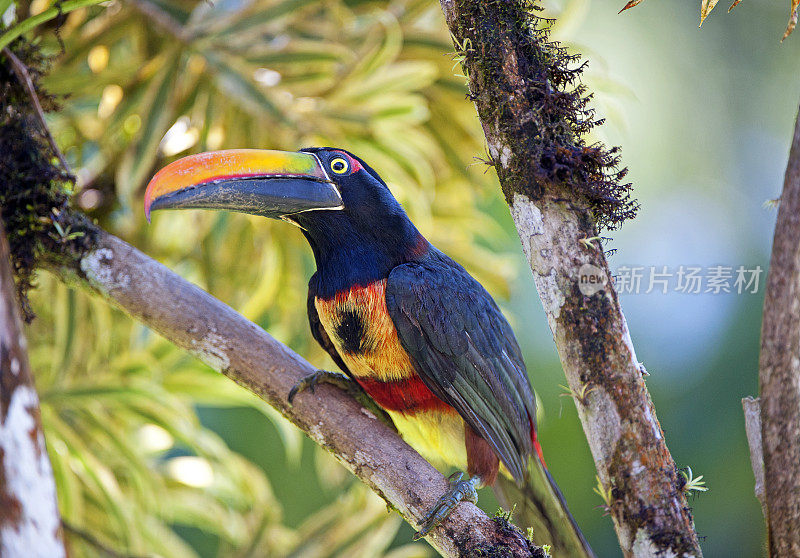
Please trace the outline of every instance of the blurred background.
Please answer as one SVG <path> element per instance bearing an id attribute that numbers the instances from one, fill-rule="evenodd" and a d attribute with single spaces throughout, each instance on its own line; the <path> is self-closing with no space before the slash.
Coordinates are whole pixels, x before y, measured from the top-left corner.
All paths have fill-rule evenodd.
<path id="1" fill-rule="evenodd" d="M 437 3 L 431 0 L 134 0 L 78 9 L 30 33 L 54 58 L 45 86 L 63 97 L 63 110 L 48 116 L 57 140 L 77 174 L 76 203 L 105 227 L 222 299 L 320 367 L 335 367 L 308 334 L 305 311 L 306 283 L 314 268 L 309 248 L 294 227 L 242 215 L 192 212 L 157 215 L 148 227 L 141 206 L 143 187 L 156 170 L 178 156 L 205 150 L 240 147 L 294 149 L 310 145 L 338 145 L 359 154 L 381 173 L 423 233 L 472 272 L 495 296 L 514 326 L 541 402 L 540 437 L 549 466 L 599 557 L 620 556 L 611 523 L 594 491 L 595 471 L 571 398 L 562 397 L 565 380 L 516 233 L 492 171 L 478 161 L 486 147 Z M 643 289 L 621 296 L 638 356 L 649 372 L 648 383 L 675 462 L 707 480 L 709 491 L 689 496 L 706 556 L 762 556 L 763 520 L 753 490 L 740 398 L 756 394 L 761 304 L 775 214 L 764 202 L 779 196 L 800 90 L 800 35 L 780 44 L 789 5 L 743 2 L 729 15 L 720 4 L 700 30 L 698 2 L 650 0 L 618 16 L 622 1 L 548 0 L 545 14 L 559 18 L 552 34 L 591 61 L 585 76 L 599 114 L 608 119 L 594 139 L 620 146 L 642 207 L 638 218 L 610 235 L 611 267 L 644 267 Z M 72 556 L 200 556 L 409 557 L 433 555 L 426 543 L 411 543 L 412 530 L 324 453 L 260 401 L 99 300 L 42 274 L 32 303 L 39 316 L 27 331 L 46 435 Z M 649 266 L 676 271 L 680 266 L 764 268 L 756 293 L 681 293 L 673 276 L 668 291 L 645 294 Z M 52 1 L 13 2 L 3 15 L 4 25 L 47 11 Z M 480 504 L 490 514 L 497 508 L 490 491 L 483 491 Z"/>

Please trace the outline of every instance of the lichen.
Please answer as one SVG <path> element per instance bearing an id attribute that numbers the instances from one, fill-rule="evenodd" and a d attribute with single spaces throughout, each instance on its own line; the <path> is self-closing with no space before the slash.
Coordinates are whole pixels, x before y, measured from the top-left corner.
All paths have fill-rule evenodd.
<path id="1" fill-rule="evenodd" d="M 8 408 L 0 421 L 0 458 L 8 457 L 4 462 L 0 461 L 4 477 L 0 492 L 0 502 L 10 505 L 12 509 L 0 508 L 0 555 L 21 556 L 32 554 L 31 543 L 35 541 L 39 555 L 57 557 L 64 556 L 64 549 L 59 539 L 60 524 L 56 501 L 56 491 L 50 463 L 44 448 L 45 443 L 38 424 L 38 397 L 31 387 L 19 384 L 11 394 Z"/>
<path id="2" fill-rule="evenodd" d="M 631 196 L 631 185 L 623 182 L 628 170 L 620 167 L 619 149 L 586 143 L 587 134 L 601 122 L 589 106 L 591 96 L 579 81 L 586 63 L 579 63 L 579 56 L 571 54 L 548 36 L 551 21 L 536 14 L 541 8 L 536 0 L 498 1 L 455 0 L 452 13 L 458 13 L 458 19 L 449 22 L 469 84 L 469 96 L 475 103 L 489 141 L 489 154 L 496 169 L 507 200 L 511 202 L 517 192 L 536 200 L 548 192 L 555 195 L 570 194 L 588 208 L 600 228 L 614 229 L 636 214 L 639 205 Z"/>
<path id="3" fill-rule="evenodd" d="M 611 513 L 615 516 L 617 525 L 624 526 L 630 536 L 620 538 L 634 544 L 633 537 L 647 536 L 648 543 L 675 556 L 691 556 L 697 544 L 693 536 L 691 512 L 684 505 L 675 465 L 668 453 L 659 451 L 658 441 L 663 437 L 656 418 L 647 405 L 641 413 L 631 407 L 648 399 L 643 383 L 625 381 L 625 389 L 620 389 L 620 376 L 604 374 L 604 370 L 615 370 L 631 360 L 638 370 L 635 357 L 626 350 L 632 347 L 627 331 L 613 327 L 611 306 L 614 302 L 612 295 L 583 297 L 576 282 L 568 293 L 559 320 L 559 327 L 570 331 L 572 339 L 578 340 L 577 357 L 582 362 L 581 383 L 592 387 L 589 397 L 597 426 L 591 438 L 599 442 L 607 478 L 611 480 Z M 644 483 L 647 491 L 663 502 L 675 501 L 674 505 L 652 505 L 653 497 L 641 498 Z M 643 416 L 644 423 L 633 428 L 621 418 Z M 687 529 L 675 528 L 686 521 Z M 622 343 L 616 343 L 621 335 Z M 600 416 L 605 422 L 599 423 Z"/>
<path id="4" fill-rule="evenodd" d="M 58 165 L 56 157 L 45 137 L 28 92 L 15 75 L 10 60 L 0 52 L 0 214 L 10 245 L 15 279 L 25 320 L 29 322 L 34 315 L 28 303 L 26 294 L 33 285 L 35 268 L 45 259 L 59 259 L 80 251 L 89 239 L 91 225 L 82 217 L 71 210 L 69 199 L 75 179 Z M 40 87 L 39 80 L 47 69 L 47 60 L 30 44 L 19 38 L 9 47 L 28 69 L 44 111 L 58 110 L 57 101 Z"/>

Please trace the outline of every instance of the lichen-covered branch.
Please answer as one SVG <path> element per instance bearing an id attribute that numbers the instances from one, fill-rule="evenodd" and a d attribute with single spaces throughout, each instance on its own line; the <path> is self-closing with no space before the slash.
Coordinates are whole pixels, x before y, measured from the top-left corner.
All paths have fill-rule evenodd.
<path id="1" fill-rule="evenodd" d="M 597 123 L 587 105 L 588 99 L 578 81 L 582 67 L 547 37 L 547 22 L 535 16 L 536 4 L 526 0 L 480 2 L 468 0 L 440 0 L 468 81 L 470 97 L 474 100 L 487 140 L 489 153 L 500 180 L 533 274 L 604 490 L 611 495 L 610 511 L 624 556 L 702 556 L 683 489 L 684 483 L 668 450 L 633 347 L 598 236 L 598 225 L 611 229 L 636 212 L 637 206 L 630 196 L 630 185 L 622 183 L 626 171 L 617 169 L 618 154 L 597 144 L 588 146 L 582 137 Z"/>
<path id="2" fill-rule="evenodd" d="M 800 220 L 800 113 L 798 113 L 776 224 L 763 311 L 759 375 L 762 445 L 765 477 L 767 525 L 770 556 L 800 556 L 800 353 Z"/>
<path id="3" fill-rule="evenodd" d="M 38 398 L 29 367 L 25 340 L 17 307 L 17 297 L 11 271 L 9 246 L 0 223 L 0 556 L 7 558 L 21 558 L 31 556 L 64 557 L 65 553 L 60 526 L 60 516 L 57 505 L 55 483 L 42 432 Z"/>
<path id="4" fill-rule="evenodd" d="M 121 240 L 103 231 L 90 228 L 83 243 L 89 247 L 74 258 L 56 258 L 46 265 L 68 283 L 92 290 L 125 312 L 271 404 L 334 456 L 413 525 L 418 525 L 421 518 L 448 486 L 444 477 L 412 449 L 391 429 L 344 392 L 327 385 L 298 395 L 291 407 L 287 401 L 288 392 L 303 377 L 315 371 L 311 365 L 260 328 L 227 306 Z M 490 549 L 498 555 L 518 557 L 544 556 L 540 548 L 532 546 L 519 531 L 500 520 L 492 520 L 471 503 L 460 504 L 455 513 L 428 537 L 429 542 L 444 556 L 474 556 L 481 549 Z"/>

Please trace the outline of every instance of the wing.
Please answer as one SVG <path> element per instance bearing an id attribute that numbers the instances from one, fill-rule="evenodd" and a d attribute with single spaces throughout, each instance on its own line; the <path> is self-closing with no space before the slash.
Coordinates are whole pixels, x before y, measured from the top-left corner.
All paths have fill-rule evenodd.
<path id="1" fill-rule="evenodd" d="M 528 458 L 532 451 L 531 428 L 535 426 L 535 401 L 520 350 L 510 326 L 487 291 L 458 264 L 436 249 L 424 262 L 404 264 L 393 269 L 388 277 L 386 291 L 387 307 L 403 346 L 410 355 L 423 382 L 440 398 L 455 408 L 469 425 L 490 443 L 518 483 L 524 479 Z"/>
<path id="2" fill-rule="evenodd" d="M 353 377 L 324 328 L 320 320 L 315 304 L 316 291 L 315 287 L 316 272 L 310 280 L 307 301 L 307 310 L 310 329 L 313 337 L 320 345 L 331 357 L 340 369 L 350 377 Z"/>

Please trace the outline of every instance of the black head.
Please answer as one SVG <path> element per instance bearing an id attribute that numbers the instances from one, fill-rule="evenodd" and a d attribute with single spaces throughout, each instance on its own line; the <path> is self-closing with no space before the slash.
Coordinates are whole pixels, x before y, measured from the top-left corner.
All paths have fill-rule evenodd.
<path id="1" fill-rule="evenodd" d="M 315 155 L 338 189 L 342 199 L 342 208 L 334 211 L 327 210 L 307 211 L 286 217 L 302 228 L 314 252 L 321 280 L 336 283 L 337 289 L 345 283 L 363 284 L 385 277 L 393 267 L 419 257 L 427 251 L 428 243 L 411 222 L 404 210 L 394 197 L 385 182 L 372 167 L 359 157 L 343 149 L 316 147 L 300 150 Z"/>
<path id="2" fill-rule="evenodd" d="M 254 150 L 235 150 L 198 154 L 179 160 L 161 170 L 149 184 L 145 198 L 146 211 L 170 208 L 225 209 L 286 220 L 300 227 L 310 243 L 317 262 L 319 279 L 338 288 L 355 283 L 364 284 L 387 276 L 391 268 L 427 253 L 428 244 L 416 229 L 377 172 L 361 159 L 345 150 L 333 148 L 306 148 L 297 153 Z"/>

